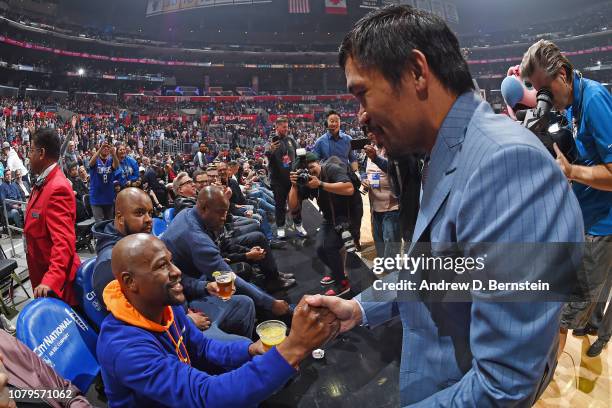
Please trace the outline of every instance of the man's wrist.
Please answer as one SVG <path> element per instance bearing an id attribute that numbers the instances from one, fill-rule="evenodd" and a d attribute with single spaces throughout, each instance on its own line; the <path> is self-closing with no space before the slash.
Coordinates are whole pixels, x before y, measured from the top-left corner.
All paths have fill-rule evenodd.
<path id="1" fill-rule="evenodd" d="M 319 180 L 319 186 L 318 188 L 322 190 L 325 190 L 324 185 L 325 183 L 323 181 Z"/>
<path id="2" fill-rule="evenodd" d="M 286 361 L 292 366 L 296 368 L 298 367 L 300 362 L 307 356 L 310 350 L 307 349 L 302 346 L 295 344 L 291 336 L 288 336 L 282 343 L 276 346 L 277 350 Z"/>

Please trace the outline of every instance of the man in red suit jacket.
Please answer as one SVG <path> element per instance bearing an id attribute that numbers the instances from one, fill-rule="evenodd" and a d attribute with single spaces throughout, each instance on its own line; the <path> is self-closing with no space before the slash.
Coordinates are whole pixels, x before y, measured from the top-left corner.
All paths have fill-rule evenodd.
<path id="1" fill-rule="evenodd" d="M 34 292 L 34 297 L 56 296 L 72 306 L 77 305 L 73 285 L 80 260 L 76 252 L 75 220 L 76 214 L 76 202 L 73 190 L 57 163 L 60 155 L 61 141 L 54 129 L 41 128 L 34 133 L 29 156 L 32 172 L 39 175 L 33 186 L 32 193 L 26 209 L 24 234 L 26 239 L 27 259 L 30 278 Z"/>

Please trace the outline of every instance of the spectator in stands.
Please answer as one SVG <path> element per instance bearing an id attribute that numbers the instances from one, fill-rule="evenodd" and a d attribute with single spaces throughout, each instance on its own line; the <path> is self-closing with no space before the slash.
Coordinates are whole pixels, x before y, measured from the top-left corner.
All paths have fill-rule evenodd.
<path id="1" fill-rule="evenodd" d="M 17 170 L 21 170 L 22 177 L 28 177 L 28 171 L 24 165 L 22 160 L 19 157 L 16 151 L 5 141 L 3 144 L 3 152 L 7 157 L 7 163 L 6 168 L 12 170 L 13 172 Z"/>
<path id="2" fill-rule="evenodd" d="M 196 196 L 201 190 L 202 189 L 210 184 L 209 178 L 207 173 L 203 170 L 199 170 L 194 171 L 193 174 L 193 178 L 195 186 L 196 192 Z"/>
<path id="3" fill-rule="evenodd" d="M 89 194 L 89 189 L 87 185 L 79 178 L 78 173 L 78 164 L 75 162 L 71 162 L 68 167 L 67 177 L 71 184 L 73 190 L 75 194 L 76 201 L 77 215 L 77 222 L 79 222 L 89 218 L 85 205 L 83 198 L 85 195 Z"/>
<path id="4" fill-rule="evenodd" d="M 163 179 L 164 171 L 156 163 L 149 166 L 145 172 L 143 178 L 143 186 L 147 192 L 149 192 L 154 203 L 158 209 L 164 208 L 168 208 L 168 196 L 165 183 Z"/>
<path id="5" fill-rule="evenodd" d="M 349 205 L 352 196 L 357 193 L 349 176 L 350 171 L 343 160 L 333 157 L 321 163 L 315 153 L 309 152 L 300 159 L 299 167 L 308 169 L 310 177 L 306 187 L 298 187 L 297 182 L 297 172 L 292 172 L 290 176 L 292 184 L 288 199 L 289 209 L 295 209 L 303 199 L 316 198 L 318 206 L 323 215 L 323 222 L 317 234 L 316 243 L 317 255 L 330 270 L 331 276 L 324 276 L 321 280 L 321 284 L 334 286 L 324 293 L 329 296 L 339 296 L 350 291 L 350 284 L 345 272 L 346 258 L 340 227 L 348 224 L 349 216 Z"/>
<path id="6" fill-rule="evenodd" d="M 196 187 L 194 182 L 186 172 L 180 172 L 173 181 L 173 190 L 176 196 L 174 200 L 175 216 L 179 214 L 183 209 L 195 207 L 196 199 Z"/>
<path id="7" fill-rule="evenodd" d="M 193 159 L 194 166 L 196 169 L 205 170 L 208 163 L 206 155 L 207 155 L 207 148 L 205 143 L 200 143 L 199 147 L 199 151 L 194 155 L 194 161 Z"/>
<path id="8" fill-rule="evenodd" d="M 80 261 L 75 248 L 76 238 L 75 234 L 76 208 L 75 196 L 70 184 L 57 164 L 60 154 L 60 139 L 54 129 L 40 128 L 33 133 L 30 154 L 30 161 L 32 172 L 38 175 L 26 211 L 24 233 L 27 244 L 27 260 L 30 279 L 35 297 L 57 296 L 72 306 L 77 304 L 73 284 Z"/>
<path id="9" fill-rule="evenodd" d="M 115 197 L 114 185 L 113 184 L 114 179 L 113 175 L 119 166 L 119 161 L 117 157 L 115 147 L 109 147 L 108 142 L 104 141 L 98 150 L 94 154 L 89 162 L 90 174 L 90 201 L 94 218 L 97 222 L 113 218 L 113 205 Z"/>
<path id="10" fill-rule="evenodd" d="M 183 284 L 187 298 L 190 302 L 199 300 L 205 293 L 204 289 L 207 281 L 213 281 L 212 273 L 216 271 L 228 271 L 232 269 L 224 260 L 217 242 L 225 224 L 229 207 L 229 202 L 221 187 L 209 186 L 200 191 L 196 206 L 185 210 L 175 217 L 162 237 L 168 248 L 172 252 L 174 261 L 181 270 L 185 271 L 183 278 Z M 284 301 L 275 299 L 255 286 L 237 277 L 236 282 L 237 293 L 247 295 L 254 301 L 256 306 L 272 312 L 275 316 L 281 316 L 289 313 L 289 305 Z M 295 285 L 295 280 L 285 274 L 281 275 L 278 270 L 269 249 L 265 259 L 261 262 L 270 268 L 263 267 L 261 272 L 268 273 L 265 277 L 268 290 L 280 290 Z"/>
<path id="11" fill-rule="evenodd" d="M 81 408 L 92 406 L 82 394 L 80 390 L 69 381 L 61 377 L 46 363 L 31 350 L 11 335 L 0 329 L 0 408 L 9 407 L 18 407 L 14 404 L 19 402 L 19 407 L 28 407 L 33 406 L 26 398 L 10 401 L 8 397 L 8 388 L 19 390 L 53 390 L 70 397 L 63 399 L 54 399 L 46 397 L 34 404 L 38 406 L 49 406 L 53 408 Z"/>
<path id="12" fill-rule="evenodd" d="M 270 177 L 270 183 L 274 194 L 275 206 L 275 213 L 277 229 L 277 237 L 281 239 L 285 237 L 285 230 L 287 199 L 291 185 L 289 174 L 292 169 L 296 159 L 296 151 L 299 147 L 293 137 L 288 134 L 288 119 L 282 115 L 275 121 L 275 135 L 278 140 L 273 137 L 269 147 L 266 153 L 269 162 L 268 166 Z M 301 224 L 301 205 L 292 215 L 296 231 L 304 237 L 308 234 Z"/>
<path id="13" fill-rule="evenodd" d="M 375 136 L 372 132 L 368 132 L 368 136 L 374 144 L 365 146 L 365 151 L 368 158 L 366 168 L 367 179 L 363 183 L 368 190 L 369 195 L 372 226 L 372 235 L 376 248 L 377 256 L 387 258 L 393 257 L 399 253 L 401 244 L 401 233 L 399 219 L 399 202 L 392 192 L 387 174 L 381 170 L 375 162 L 377 157 L 387 158 L 382 144 L 376 142 Z"/>
<path id="14" fill-rule="evenodd" d="M 31 193 L 31 188 L 29 183 L 25 180 L 24 181 L 21 172 L 21 170 L 17 169 L 15 172 L 15 178 L 14 183 L 18 188 L 20 192 L 22 199 L 22 201 L 27 201 Z"/>
<path id="15" fill-rule="evenodd" d="M 78 169 L 78 175 L 80 180 L 87 186 L 89 186 L 89 175 L 85 167 L 86 166 L 79 166 Z"/>
<path id="16" fill-rule="evenodd" d="M 72 140 L 68 142 L 65 153 L 64 154 L 64 165 L 67 169 L 72 163 L 78 164 L 79 160 L 78 159 L 78 155 L 76 150 L 74 140 L 73 142 Z"/>
<path id="17" fill-rule="evenodd" d="M 17 185 L 12 182 L 12 172 L 10 169 L 6 169 L 4 176 L 4 183 L 0 184 L 0 202 L 2 206 L 6 205 L 6 210 L 8 219 L 7 221 L 19 228 L 23 227 L 22 209 L 20 204 L 10 203 L 5 204 L 5 200 L 8 199 L 18 201 L 25 201 L 25 197 L 22 196 L 22 193 Z"/>
<path id="18" fill-rule="evenodd" d="M 117 196 L 117 208 L 115 220 L 105 221 L 94 225 L 94 236 L 97 240 L 96 247 L 97 258 L 92 279 L 95 293 L 98 299 L 103 299 L 104 288 L 113 280 L 111 265 L 111 252 L 116 243 L 125 236 L 140 233 L 151 234 L 152 224 L 152 204 L 150 199 L 142 190 L 134 188 L 128 188 L 121 191 Z M 206 292 L 202 299 L 190 308 L 187 314 L 201 330 L 205 330 L 207 337 L 213 337 L 218 339 L 231 340 L 243 339 L 252 335 L 255 316 L 253 301 L 245 296 L 234 295 L 229 301 L 225 302 L 216 296 L 217 288 L 216 283 L 210 283 L 205 287 Z"/>
<path id="19" fill-rule="evenodd" d="M 121 188 L 125 188 L 131 186 L 136 187 L 140 186 L 140 178 L 138 166 L 136 160 L 127 154 L 127 147 L 123 144 L 119 144 L 117 147 L 117 157 L 119 162 L 119 166 L 115 174 L 115 180 L 118 180 Z"/>
<path id="20" fill-rule="evenodd" d="M 102 369 L 102 376 L 110 406 L 127 406 L 242 407 L 255 407 L 278 390 L 294 375 L 299 364 L 313 349 L 321 345 L 339 330 L 339 325 L 326 313 L 307 307 L 302 299 L 293 318 L 291 331 L 285 340 L 265 353 L 261 341 L 218 342 L 207 338 L 187 319 L 180 305 L 186 300 L 181 283 L 181 271 L 173 264 L 171 254 L 160 240 L 148 234 L 138 234 L 124 238 L 114 247 L 112 255 L 112 268 L 115 278 L 104 291 L 105 301 L 111 313 L 103 322 L 97 345 L 97 353 Z"/>
<path id="21" fill-rule="evenodd" d="M 584 220 L 586 248 L 581 280 L 586 285 L 585 289 L 589 293 L 579 293 L 580 300 L 566 304 L 562 318 L 562 334 L 567 333 L 566 329 L 574 329 L 574 335 L 585 335 L 590 329 L 588 322 L 598 302 L 607 303 L 609 293 L 602 293 L 612 269 L 612 160 L 612 95 L 599 83 L 582 77 L 581 73 L 574 70 L 572 64 L 553 42 L 546 40 L 540 40 L 531 46 L 523 57 L 520 68 L 521 76 L 530 81 L 536 90 L 547 88 L 552 92 L 554 107 L 560 111 L 566 110 L 569 123 L 573 123 L 576 143 L 579 155 L 577 163 L 570 164 L 555 144 L 557 162 L 572 185 L 573 190 L 580 204 Z M 596 346 L 600 352 L 603 347 L 601 343 Z"/>

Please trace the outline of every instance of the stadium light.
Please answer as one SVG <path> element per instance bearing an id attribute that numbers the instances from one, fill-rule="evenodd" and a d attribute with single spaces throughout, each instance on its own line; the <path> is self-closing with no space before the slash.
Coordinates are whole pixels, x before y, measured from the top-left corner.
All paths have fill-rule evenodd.
<path id="1" fill-rule="evenodd" d="M 79 76 L 83 76 L 85 74 L 85 70 L 83 68 L 79 68 L 77 71 L 77 72 Z"/>

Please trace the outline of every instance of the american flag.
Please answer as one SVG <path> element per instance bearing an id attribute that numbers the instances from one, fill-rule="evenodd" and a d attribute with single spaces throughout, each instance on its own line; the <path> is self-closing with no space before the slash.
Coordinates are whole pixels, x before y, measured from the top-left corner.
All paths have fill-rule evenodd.
<path id="1" fill-rule="evenodd" d="M 303 14 L 310 13 L 309 0 L 288 0 L 289 6 L 289 13 L 295 13 L 293 14 L 299 13 Z"/>

